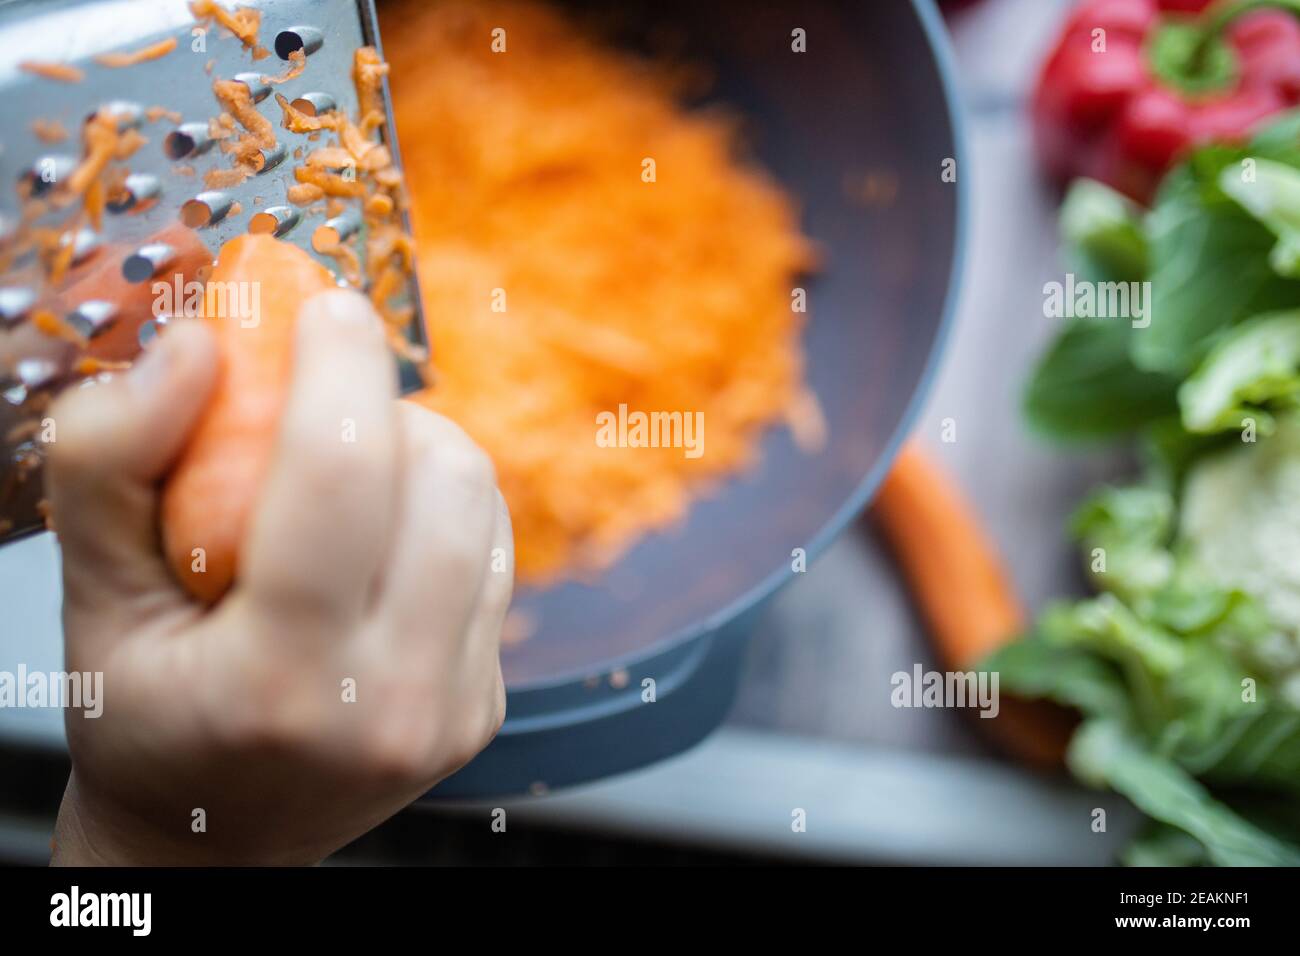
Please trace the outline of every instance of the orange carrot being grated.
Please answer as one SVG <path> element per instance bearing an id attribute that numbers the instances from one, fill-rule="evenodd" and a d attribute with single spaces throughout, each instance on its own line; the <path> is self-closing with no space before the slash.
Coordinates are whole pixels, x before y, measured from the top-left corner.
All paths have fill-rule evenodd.
<path id="1" fill-rule="evenodd" d="M 265 235 L 240 235 L 223 245 L 211 277 L 212 283 L 255 282 L 260 288 L 260 321 L 255 327 L 243 327 L 219 292 L 221 285 L 209 285 L 204 299 L 204 319 L 217 339 L 222 371 L 213 395 L 179 462 L 165 483 L 161 507 L 163 538 L 170 566 L 191 593 L 205 601 L 216 601 L 236 578 L 239 548 L 274 449 L 279 416 L 287 399 L 296 324 L 302 301 L 335 285 L 329 272 L 300 248 Z M 193 561 L 195 548 L 203 548 L 204 561 L 201 568 Z"/>

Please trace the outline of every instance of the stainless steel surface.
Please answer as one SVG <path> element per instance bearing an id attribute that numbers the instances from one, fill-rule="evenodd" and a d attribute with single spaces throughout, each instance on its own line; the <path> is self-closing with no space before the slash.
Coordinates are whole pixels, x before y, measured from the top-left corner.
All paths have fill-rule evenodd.
<path id="1" fill-rule="evenodd" d="M 108 330 L 116 322 L 118 310 L 114 303 L 103 300 L 87 300 L 78 305 L 67 317 L 67 323 L 87 340 L 93 340 Z"/>
<path id="2" fill-rule="evenodd" d="M 203 191 L 203 175 L 210 170 L 229 168 L 229 157 L 214 149 L 178 160 L 193 169 L 193 175 L 178 174 L 163 144 L 178 127 L 201 126 L 222 110 L 212 95 L 213 79 L 246 78 L 261 88 L 262 110 L 288 147 L 315 148 L 305 134 L 291 134 L 279 128 L 280 110 L 269 96 L 273 89 L 291 100 L 303 93 L 324 89 L 340 109 L 355 116 L 358 104 L 351 76 L 353 50 L 369 42 L 358 0 L 242 0 L 224 5 L 256 8 L 263 13 L 259 41 L 269 49 L 280 30 L 311 23 L 320 30 L 322 42 L 299 77 L 273 86 L 260 79 L 282 73 L 288 64 L 274 55 L 255 62 L 241 43 L 217 25 L 198 38 L 187 0 L 15 0 L 0 6 L 0 129 L 4 130 L 4 150 L 0 155 L 0 185 L 13 182 L 20 171 L 32 169 L 42 156 L 75 152 L 82 121 L 100 103 L 134 104 L 138 110 L 159 107 L 180 114 L 179 125 L 164 117 L 148 123 L 140 113 L 135 120 L 149 142 L 130 158 L 132 173 L 157 176 L 160 186 L 159 204 L 141 215 L 107 219 L 109 233 L 114 241 L 144 243 L 155 231 L 175 221 L 180 205 Z M 202 231 L 203 241 L 214 254 L 225 241 L 247 230 L 248 218 L 265 206 L 286 203 L 286 190 L 295 183 L 290 164 L 221 190 L 243 209 Z M 97 65 L 93 58 L 108 52 L 134 50 L 173 36 L 179 45 L 169 55 L 123 69 Z M 82 83 L 61 83 L 19 71 L 19 62 L 71 63 L 86 71 Z M 37 118 L 60 122 L 71 135 L 56 151 L 28 131 Z M 0 187 L 0 215 L 18 216 L 12 189 Z M 304 208 L 307 231 L 326 219 L 324 211 Z M 321 256 L 322 263 L 333 268 L 333 260 Z"/>
<path id="3" fill-rule="evenodd" d="M 285 213 L 297 163 L 285 161 L 326 143 L 329 134 L 294 134 L 280 127 L 281 110 L 271 95 L 313 96 L 354 117 L 360 111 L 352 73 L 354 50 L 378 42 L 370 0 L 240 0 L 237 6 L 260 10 L 259 44 L 285 55 L 301 47 L 309 54 L 301 75 L 278 82 L 291 63 L 271 53 L 258 60 L 240 40 L 214 22 L 196 21 L 186 0 L 11 0 L 0 4 L 0 214 L 8 237 L 23 219 L 20 191 L 10 187 L 23 182 L 33 195 L 57 199 L 30 225 L 63 230 L 75 246 L 71 262 L 97 270 L 99 257 L 118 256 L 126 281 L 141 284 L 167 271 L 172 262 L 156 236 L 179 220 L 192 228 L 212 255 L 265 211 L 276 210 L 273 234 L 301 246 L 334 273 L 341 272 L 335 259 L 317 253 L 308 239 L 328 215 L 323 200 Z M 23 391 L 9 387 L 22 361 L 70 363 L 74 350 L 21 327 L 42 294 L 68 296 L 80 287 L 67 281 L 45 284 L 46 271 L 30 268 L 35 257 L 28 253 L 0 278 L 0 383 L 6 383 L 0 405 L 0 544 L 39 528 L 36 482 L 16 492 L 9 484 L 15 447 L 3 437 L 31 413 L 14 405 L 71 378 L 63 374 L 27 376 Z M 114 116 L 118 130 L 134 129 L 147 141 L 121 163 L 128 172 L 119 195 L 109 197 L 101 229 L 73 223 L 78 206 L 61 200 L 54 189 L 79 166 L 83 125 L 97 113 Z M 240 182 L 209 190 L 203 183 L 208 172 L 231 169 L 231 156 L 214 146 L 208 121 L 223 111 L 213 92 L 213 81 L 224 77 L 243 82 L 276 132 L 277 146 L 262 151 L 261 170 Z M 104 311 L 114 303 L 71 302 L 57 309 L 77 329 L 97 336 L 116 320 Z M 104 54 L 133 52 L 168 38 L 177 43 L 167 54 L 122 68 L 100 63 Z M 63 82 L 22 69 L 22 65 L 67 65 L 83 72 L 80 82 Z M 409 331 L 417 345 L 425 341 L 414 279 L 406 301 L 416 309 Z M 402 362 L 402 385 L 409 391 L 421 378 L 409 362 Z M 389 114 L 379 132 L 388 145 L 396 142 Z M 47 137 L 60 128 L 67 136 L 53 145 L 36 133 L 38 122 Z M 366 244 L 362 235 L 354 247 L 365 275 Z M 133 341 L 148 342 L 157 325 L 138 329 Z"/>

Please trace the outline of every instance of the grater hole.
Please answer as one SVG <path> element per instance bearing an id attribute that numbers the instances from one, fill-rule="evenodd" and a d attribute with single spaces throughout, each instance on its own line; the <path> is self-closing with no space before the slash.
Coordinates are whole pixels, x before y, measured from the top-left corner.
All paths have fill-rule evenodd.
<path id="1" fill-rule="evenodd" d="M 320 253 L 325 253 L 336 248 L 341 242 L 345 242 L 360 228 L 361 222 L 359 216 L 349 212 L 327 220 L 315 229 L 312 235 L 311 242 L 314 250 Z"/>
<path id="2" fill-rule="evenodd" d="M 35 304 L 37 299 L 35 292 L 31 289 L 19 287 L 0 288 L 0 328 L 13 328 L 26 318 Z"/>
<path id="3" fill-rule="evenodd" d="M 91 228 L 82 228 L 71 234 L 65 234 L 61 239 L 61 246 L 71 242 L 73 247 L 72 264 L 80 264 L 88 259 L 97 252 L 101 243 L 100 236 Z"/>
<path id="4" fill-rule="evenodd" d="M 67 316 L 66 322 L 85 338 L 92 339 L 109 329 L 117 320 L 118 310 L 116 304 L 103 300 L 92 300 L 83 303 Z"/>
<path id="5" fill-rule="evenodd" d="M 264 173 L 277 166 L 284 160 L 287 154 L 286 147 L 278 142 L 274 148 L 260 150 L 257 169 L 258 174 Z"/>
<path id="6" fill-rule="evenodd" d="M 187 201 L 183 204 L 180 213 L 180 219 L 187 226 L 191 228 L 198 228 L 208 225 L 212 220 L 212 211 L 208 204 L 196 199 Z"/>
<path id="7" fill-rule="evenodd" d="M 291 102 L 292 107 L 307 116 L 314 117 L 329 112 L 337 107 L 334 98 L 327 93 L 314 91 L 302 95 Z"/>
<path id="8" fill-rule="evenodd" d="M 258 103 L 264 100 L 271 93 L 271 86 L 262 75 L 255 73 L 237 73 L 233 79 L 246 87 L 253 102 Z"/>
<path id="9" fill-rule="evenodd" d="M 311 241 L 313 248 L 319 253 L 336 247 L 342 239 L 338 230 L 328 225 L 321 225 L 314 230 Z"/>
<path id="10" fill-rule="evenodd" d="M 112 100 L 102 104 L 95 110 L 85 116 L 84 123 L 88 124 L 98 116 L 104 115 L 112 118 L 119 131 L 141 127 L 145 117 L 143 108 L 137 103 L 125 100 Z"/>
<path id="11" fill-rule="evenodd" d="M 306 26 L 295 26 L 280 32 L 275 36 L 274 47 L 277 56 L 281 59 L 287 61 L 292 54 L 300 50 L 309 56 L 322 46 L 323 38 L 319 30 Z"/>
<path id="12" fill-rule="evenodd" d="M 111 212 L 120 213 L 132 211 L 137 212 L 149 207 L 156 201 L 161 191 L 161 182 L 155 175 L 140 173 L 127 176 L 120 191 L 108 198 L 106 205 Z"/>
<path id="13" fill-rule="evenodd" d="M 252 234 L 269 234 L 278 238 L 284 236 L 298 224 L 300 218 L 298 212 L 287 206 L 272 206 L 253 215 L 249 221 L 248 232 Z"/>
<path id="14" fill-rule="evenodd" d="M 139 248 L 125 259 L 122 266 L 123 277 L 130 283 L 146 282 L 175 260 L 175 251 L 171 246 L 161 243 L 152 243 Z"/>
<path id="15" fill-rule="evenodd" d="M 204 124 L 184 124 L 171 132 L 165 137 L 163 145 L 164 153 L 170 160 L 178 160 L 190 157 L 205 151 L 212 143 Z"/>
<path id="16" fill-rule="evenodd" d="M 61 371 L 58 365 L 54 360 L 46 358 L 30 358 L 20 360 L 16 367 L 16 376 L 20 385 L 27 393 L 48 387 L 56 383 L 61 375 Z"/>
<path id="17" fill-rule="evenodd" d="M 182 131 L 178 130 L 168 134 L 164 142 L 164 150 L 169 159 L 176 160 L 184 158 L 192 153 L 196 144 L 194 138 Z"/>
<path id="18" fill-rule="evenodd" d="M 141 323 L 137 330 L 137 342 L 142 348 L 146 348 L 154 342 L 167 324 L 168 320 L 167 316 L 157 316 Z"/>
<path id="19" fill-rule="evenodd" d="M 43 195 L 53 190 L 55 186 L 70 176 L 78 163 L 73 157 L 65 155 L 49 155 L 38 158 L 19 178 L 21 186 L 25 188 L 27 194 L 36 197 Z"/>
<path id="20" fill-rule="evenodd" d="M 201 228 L 217 222 L 224 218 L 232 208 L 233 202 L 229 196 L 219 191 L 202 192 L 197 196 L 185 202 L 181 207 L 179 217 L 182 223 L 191 228 Z"/>

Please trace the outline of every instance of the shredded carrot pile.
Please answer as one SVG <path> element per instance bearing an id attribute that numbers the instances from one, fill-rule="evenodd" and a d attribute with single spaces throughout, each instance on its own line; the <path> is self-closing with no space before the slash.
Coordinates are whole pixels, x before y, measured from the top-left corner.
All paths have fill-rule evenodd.
<path id="1" fill-rule="evenodd" d="M 797 211 L 767 175 L 740 160 L 735 124 L 718 113 L 691 113 L 678 106 L 674 75 L 592 41 L 559 15 L 534 2 L 410 2 L 382 5 L 397 123 L 409 183 L 421 289 L 432 340 L 435 385 L 418 400 L 458 421 L 492 456 L 515 523 L 518 576 L 531 584 L 589 574 L 613 561 L 646 532 L 681 520 L 695 496 L 754 462 L 763 429 L 781 420 L 801 420 L 815 443 L 819 415 L 802 381 L 801 315 L 791 310 L 792 289 L 814 264 L 813 245 L 799 232 Z M 596 416 L 622 405 L 645 412 L 704 413 L 704 454 L 688 458 L 682 448 L 599 447 Z M 505 29 L 506 52 L 492 52 L 493 30 Z M 646 158 L 655 162 L 655 182 L 643 181 Z"/>

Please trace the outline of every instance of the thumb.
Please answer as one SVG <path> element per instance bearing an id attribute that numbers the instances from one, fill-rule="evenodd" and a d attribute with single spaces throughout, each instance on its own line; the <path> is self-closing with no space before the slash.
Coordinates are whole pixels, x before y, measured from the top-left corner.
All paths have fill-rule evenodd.
<path id="1" fill-rule="evenodd" d="M 160 590 L 179 593 L 162 560 L 157 525 L 157 484 L 181 451 L 217 378 L 217 355 L 210 331 L 199 322 L 182 320 L 168 329 L 125 375 L 62 393 L 49 412 L 53 425 L 46 470 L 47 492 L 62 550 L 65 600 L 73 608 L 108 611 Z"/>

